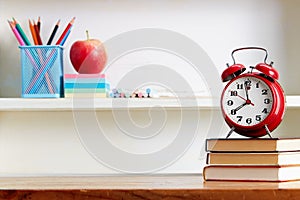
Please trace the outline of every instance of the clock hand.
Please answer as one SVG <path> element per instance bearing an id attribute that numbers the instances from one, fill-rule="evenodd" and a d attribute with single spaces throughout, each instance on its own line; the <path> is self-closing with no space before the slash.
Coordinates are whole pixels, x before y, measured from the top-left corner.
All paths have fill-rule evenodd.
<path id="1" fill-rule="evenodd" d="M 246 99 L 243 97 L 237 94 L 237 96 L 247 102 L 245 103 L 247 104 L 249 104 L 253 106 L 255 105 L 250 101 L 252 100 Z"/>
<path id="2" fill-rule="evenodd" d="M 245 81 L 244 84 L 245 92 L 246 96 L 246 100 L 249 100 L 248 89 L 247 85 L 247 81 Z"/>
<path id="3" fill-rule="evenodd" d="M 237 94 L 237 96 L 245 101 L 246 101 L 248 100 L 243 97 Z"/>
<path id="4" fill-rule="evenodd" d="M 253 107 L 254 105 L 249 98 L 248 90 L 248 86 L 249 82 L 247 81 L 245 81 L 244 84 L 245 91 L 246 97 L 246 102 L 247 104 L 251 104 Z M 250 85 L 249 86 L 250 88 Z"/>
<path id="5" fill-rule="evenodd" d="M 246 102 L 234 109 L 235 112 L 239 110 L 246 105 L 247 105 L 247 102 Z"/>

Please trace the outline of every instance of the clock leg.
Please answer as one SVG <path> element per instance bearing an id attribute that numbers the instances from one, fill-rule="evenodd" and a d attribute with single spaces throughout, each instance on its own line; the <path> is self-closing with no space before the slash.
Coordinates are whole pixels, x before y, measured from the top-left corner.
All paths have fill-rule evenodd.
<path id="1" fill-rule="evenodd" d="M 232 127 L 228 134 L 227 133 L 226 139 L 228 139 L 233 132 L 235 128 L 236 127 Z"/>
<path id="2" fill-rule="evenodd" d="M 267 133 L 270 138 L 272 138 L 271 133 L 266 124 L 264 126 Z"/>

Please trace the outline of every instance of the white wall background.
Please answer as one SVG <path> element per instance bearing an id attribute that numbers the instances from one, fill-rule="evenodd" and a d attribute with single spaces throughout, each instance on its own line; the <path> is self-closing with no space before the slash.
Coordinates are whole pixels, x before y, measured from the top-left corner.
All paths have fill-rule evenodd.
<path id="1" fill-rule="evenodd" d="M 190 38 L 200 45 L 212 59 L 219 73 L 214 75 L 219 77 L 224 69 L 227 62 L 232 63 L 230 54 L 233 49 L 245 46 L 262 46 L 269 50 L 270 60 L 275 62 L 274 66 L 279 70 L 281 76 L 279 80 L 287 94 L 300 94 L 299 86 L 300 82 L 298 65 L 299 61 L 298 50 L 300 42 L 298 38 L 300 34 L 300 1 L 286 0 L 214 0 L 210 1 L 198 0 L 165 0 L 161 1 L 133 0 L 116 1 L 112 0 L 89 0 L 85 1 L 61 0 L 44 1 L 36 0 L 0 0 L 0 97 L 19 97 L 21 92 L 19 51 L 17 43 L 6 21 L 13 16 L 19 21 L 29 36 L 27 20 L 42 17 L 42 39 L 46 41 L 57 19 L 61 19 L 61 27 L 65 26 L 73 16 L 77 17 L 71 34 L 65 46 L 65 72 L 70 73 L 74 72 L 69 62 L 69 50 L 72 43 L 77 40 L 85 38 L 85 30 L 88 29 L 92 37 L 105 41 L 116 35 L 128 31 L 141 28 L 160 28 L 175 31 Z M 101 166 L 83 148 L 76 133 L 71 112 L 2 112 L 0 116 L 0 174 L 5 175 L 9 174 L 90 173 L 112 173 L 110 169 Z M 132 54 L 118 61 L 109 73 L 112 84 L 117 84 L 119 78 L 125 73 L 134 67 L 153 62 L 166 64 L 180 70 L 187 65 L 176 58 L 155 52 L 145 52 Z M 190 149 L 186 153 L 179 161 L 162 172 L 184 172 L 199 173 L 204 160 L 199 160 L 200 152 L 207 134 L 207 126 L 210 122 L 208 110 L 201 113 L 201 127 L 198 135 Z M 292 131 L 297 130 L 297 111 L 288 110 L 285 123 L 277 130 L 280 136 L 294 136 Z M 238 60 L 248 65 L 263 61 L 260 52 L 256 53 L 247 52 L 238 54 Z M 189 70 L 182 72 L 187 79 L 191 80 L 195 90 L 201 95 L 207 95 L 207 88 L 202 88 L 204 80 L 195 79 Z M 110 135 L 123 145 L 128 145 L 119 140 L 115 133 Z M 171 124 L 177 120 L 176 116 L 168 119 Z M 105 112 L 106 120 L 111 120 L 109 112 Z M 167 136 L 159 145 L 169 141 Z M 36 120 L 38 126 L 32 126 Z M 154 145 L 148 148 L 156 149 Z M 175 123 L 170 127 L 176 127 Z M 173 134 L 169 131 L 165 130 L 169 134 Z"/>
<path id="2" fill-rule="evenodd" d="M 224 69 L 227 62 L 232 63 L 230 54 L 233 49 L 245 46 L 262 46 L 269 50 L 270 57 L 275 63 L 274 67 L 279 70 L 282 84 L 288 94 L 299 94 L 298 86 L 299 82 L 297 76 L 297 53 L 299 29 L 298 20 L 292 20 L 299 15 L 297 11 L 298 1 L 268 0 L 261 1 L 257 0 L 228 0 L 198 1 L 194 0 L 182 1 L 177 0 L 151 1 L 142 0 L 138 1 L 89 0 L 84 2 L 67 0 L 61 1 L 56 0 L 50 1 L 27 0 L 23 1 L 11 0 L 0 0 L 0 32 L 1 36 L 0 55 L 0 97 L 11 97 L 20 96 L 20 62 L 18 45 L 8 25 L 6 20 L 15 17 L 29 36 L 28 19 L 36 19 L 39 15 L 42 19 L 42 39 L 46 41 L 56 21 L 61 18 L 60 32 L 74 15 L 76 20 L 71 34 L 65 46 L 65 72 L 70 73 L 74 72 L 69 60 L 69 51 L 71 44 L 77 40 L 85 39 L 85 30 L 88 29 L 92 37 L 105 41 L 123 32 L 143 28 L 160 28 L 175 31 L 192 39 L 204 49 L 214 62 L 219 72 L 218 77 Z M 151 62 L 166 62 L 171 59 L 162 55 L 143 54 L 139 53 L 124 58 L 114 66 L 110 74 L 116 75 L 111 80 L 113 87 L 118 81 L 118 76 L 139 65 Z M 258 54 L 250 52 L 237 54 L 237 59 L 246 65 L 262 61 L 262 53 Z M 174 68 L 184 68 L 182 63 L 175 61 Z M 187 72 L 187 77 L 193 74 Z M 292 81 L 289 76 L 295 77 Z"/>

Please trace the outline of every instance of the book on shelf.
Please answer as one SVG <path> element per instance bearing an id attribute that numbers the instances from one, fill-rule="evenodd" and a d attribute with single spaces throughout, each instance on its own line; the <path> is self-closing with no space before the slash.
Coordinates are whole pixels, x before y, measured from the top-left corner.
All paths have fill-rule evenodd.
<path id="1" fill-rule="evenodd" d="M 231 165 L 225 166 L 214 165 L 214 166 L 210 165 L 205 167 L 204 166 L 203 175 L 205 181 L 257 181 L 276 182 L 280 182 L 293 181 L 300 180 L 300 165 L 272 166 L 265 166 L 261 165 L 249 166 L 240 165 L 240 166 L 235 165 L 235 166 Z"/>
<path id="2" fill-rule="evenodd" d="M 77 73 L 73 74 L 64 74 L 64 78 L 67 79 L 77 79 L 75 80 L 86 79 L 94 78 L 101 79 L 105 79 L 105 74 L 80 74 Z"/>
<path id="3" fill-rule="evenodd" d="M 206 151 L 213 152 L 281 152 L 296 151 L 300 151 L 300 138 L 261 138 L 245 139 L 237 138 L 229 139 L 221 138 L 218 138 L 214 139 L 207 139 L 206 142 Z"/>
<path id="4" fill-rule="evenodd" d="M 294 151 L 296 152 L 270 152 L 272 153 L 266 152 L 259 153 L 235 152 L 211 152 L 207 153 L 207 163 L 205 164 L 212 165 L 296 165 L 300 164 L 300 152 Z"/>

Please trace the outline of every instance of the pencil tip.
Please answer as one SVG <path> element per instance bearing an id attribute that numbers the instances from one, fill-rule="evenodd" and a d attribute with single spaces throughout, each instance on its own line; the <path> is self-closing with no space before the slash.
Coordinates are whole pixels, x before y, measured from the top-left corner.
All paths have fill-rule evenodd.
<path id="1" fill-rule="evenodd" d="M 14 28 L 14 23 L 11 21 L 7 20 L 9 24 L 10 27 L 13 28 Z"/>
<path id="2" fill-rule="evenodd" d="M 16 20 L 12 17 L 12 21 L 11 19 L 10 23 L 15 26 L 17 24 Z"/>

